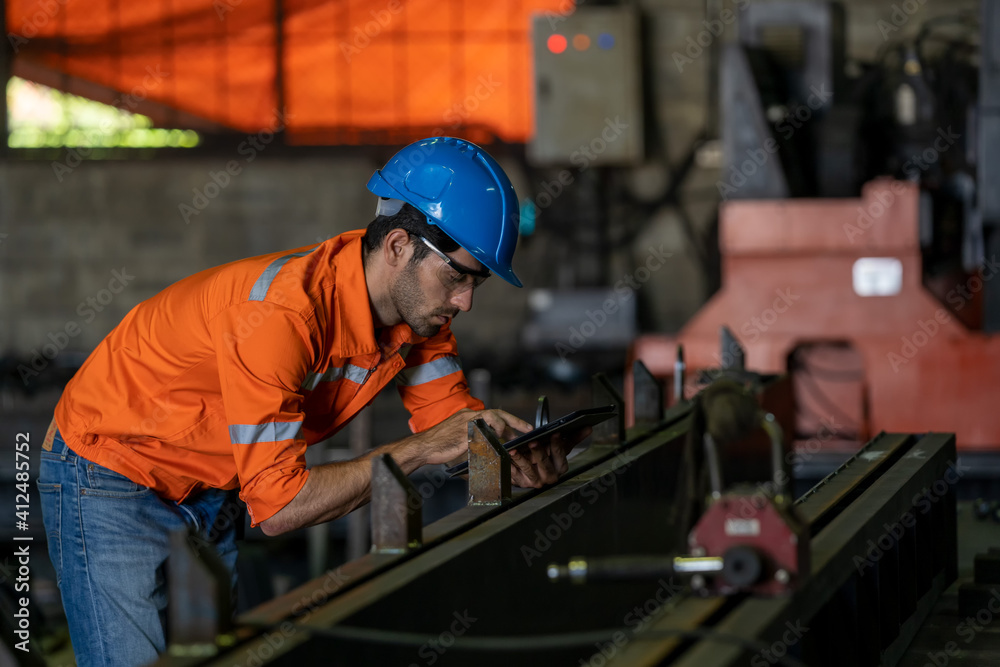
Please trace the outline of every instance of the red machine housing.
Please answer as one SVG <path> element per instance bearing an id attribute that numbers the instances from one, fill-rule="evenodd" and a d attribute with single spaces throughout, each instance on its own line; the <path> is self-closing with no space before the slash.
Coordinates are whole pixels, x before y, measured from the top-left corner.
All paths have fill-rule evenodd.
<path id="1" fill-rule="evenodd" d="M 782 505 L 761 493 L 744 494 L 731 491 L 709 505 L 689 535 L 689 545 L 692 554 L 723 557 L 728 549 L 737 546 L 751 547 L 760 557 L 763 565 L 760 580 L 749 589 L 759 595 L 775 595 L 791 592 L 810 572 L 810 543 L 806 526 L 795 516 L 787 501 Z M 727 585 L 723 577 L 713 577 L 710 589 L 711 593 L 724 595 L 737 592 L 737 588 Z"/>
<path id="2" fill-rule="evenodd" d="M 726 324 L 746 349 L 745 368 L 764 373 L 790 373 L 795 391 L 797 433 L 818 434 L 818 449 L 855 449 L 877 431 L 910 432 L 955 431 L 960 450 L 996 450 L 1000 443 L 1000 415 L 992 388 L 1000 374 L 1000 337 L 976 330 L 982 285 L 993 277 L 993 257 L 981 272 L 925 284 L 918 232 L 918 188 L 912 183 L 882 179 L 866 184 L 861 199 L 807 199 L 728 202 L 720 210 L 720 247 L 722 258 L 722 287 L 677 335 L 648 335 L 638 338 L 630 350 L 626 373 L 639 358 L 656 377 L 672 377 L 678 345 L 683 345 L 688 372 L 719 367 L 722 362 L 719 329 Z M 890 296 L 861 296 L 855 291 L 852 272 L 858 258 L 897 258 L 902 266 L 902 289 Z M 801 451 L 806 442 L 800 439 L 796 447 Z M 626 377 L 626 392 L 633 383 Z"/>

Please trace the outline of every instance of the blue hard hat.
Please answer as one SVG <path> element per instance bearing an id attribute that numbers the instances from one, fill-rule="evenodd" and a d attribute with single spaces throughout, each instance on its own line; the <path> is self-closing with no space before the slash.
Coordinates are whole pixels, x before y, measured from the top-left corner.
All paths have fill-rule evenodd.
<path id="1" fill-rule="evenodd" d="M 382 169 L 375 172 L 367 184 L 369 190 L 377 196 L 405 201 L 426 215 L 429 224 L 437 226 L 481 263 L 510 284 L 521 287 L 522 283 L 513 272 L 511 264 L 517 240 L 519 220 L 518 200 L 512 184 L 499 164 L 479 146 L 459 138 L 447 137 L 434 137 L 421 140 L 405 147 L 395 154 Z"/>

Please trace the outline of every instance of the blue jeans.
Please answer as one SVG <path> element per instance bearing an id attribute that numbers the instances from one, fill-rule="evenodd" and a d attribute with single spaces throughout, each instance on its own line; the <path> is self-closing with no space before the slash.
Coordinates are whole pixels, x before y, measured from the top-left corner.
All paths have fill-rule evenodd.
<path id="1" fill-rule="evenodd" d="M 74 453 L 56 431 L 52 451 L 42 450 L 37 483 L 50 556 L 56 573 L 78 667 L 103 666 L 128 667 L 153 662 L 166 648 L 167 587 L 165 573 L 171 531 L 189 528 L 213 544 L 235 580 L 236 555 L 235 526 L 242 518 L 231 492 L 212 489 L 180 503 L 164 500 L 150 489 Z"/>

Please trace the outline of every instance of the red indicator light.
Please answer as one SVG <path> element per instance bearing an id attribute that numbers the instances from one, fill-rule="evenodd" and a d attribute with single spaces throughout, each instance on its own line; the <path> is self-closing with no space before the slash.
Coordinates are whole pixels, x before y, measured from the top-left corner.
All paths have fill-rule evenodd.
<path id="1" fill-rule="evenodd" d="M 548 38 L 547 43 L 548 48 L 552 53 L 559 54 L 565 51 L 567 47 L 567 40 L 563 35 L 553 34 Z"/>

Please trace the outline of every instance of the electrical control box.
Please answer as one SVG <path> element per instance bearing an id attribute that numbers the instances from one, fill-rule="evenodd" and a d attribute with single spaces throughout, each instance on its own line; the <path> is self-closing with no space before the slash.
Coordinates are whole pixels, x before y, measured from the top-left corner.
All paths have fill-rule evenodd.
<path id="1" fill-rule="evenodd" d="M 638 15 L 633 7 L 580 7 L 571 13 L 546 12 L 535 15 L 532 22 L 532 34 L 535 92 L 535 134 L 528 147 L 528 159 L 536 166 L 573 166 L 581 169 L 599 165 L 629 165 L 641 162 L 643 155 L 643 119 Z"/>

